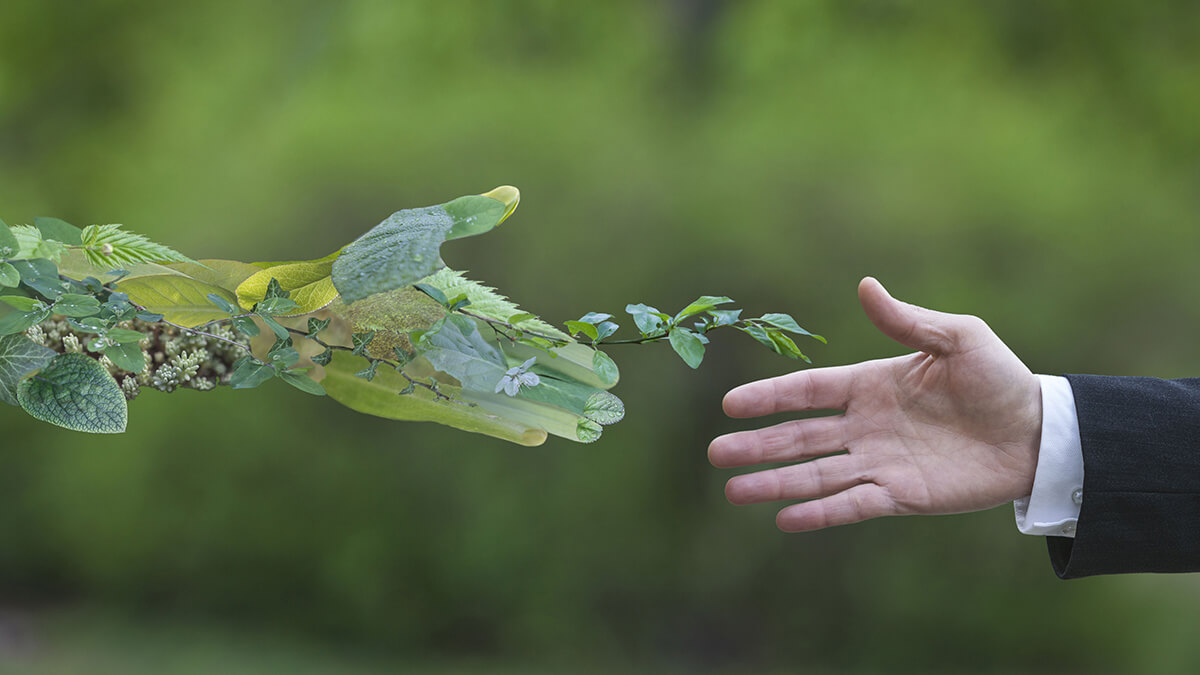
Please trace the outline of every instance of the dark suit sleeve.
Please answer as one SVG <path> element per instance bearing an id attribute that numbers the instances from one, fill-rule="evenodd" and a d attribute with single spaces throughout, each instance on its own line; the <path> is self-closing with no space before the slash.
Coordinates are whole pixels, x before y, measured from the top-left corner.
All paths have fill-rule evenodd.
<path id="1" fill-rule="evenodd" d="M 1164 380 L 1150 378 L 1067 375 L 1076 402 L 1084 461 L 1083 499 L 1075 538 L 1048 537 L 1049 553 L 1056 573 L 1063 579 L 1102 574 L 1141 572 L 1200 572 L 1200 379 Z"/>

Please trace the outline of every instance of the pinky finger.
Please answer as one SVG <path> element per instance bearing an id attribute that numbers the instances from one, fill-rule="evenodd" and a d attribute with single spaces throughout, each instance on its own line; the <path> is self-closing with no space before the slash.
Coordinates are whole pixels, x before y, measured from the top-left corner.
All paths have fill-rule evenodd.
<path id="1" fill-rule="evenodd" d="M 895 515 L 899 512 L 885 489 L 873 482 L 855 486 L 827 497 L 791 505 L 781 510 L 776 517 L 777 527 L 786 532 L 802 532 L 855 523 L 878 517 Z"/>

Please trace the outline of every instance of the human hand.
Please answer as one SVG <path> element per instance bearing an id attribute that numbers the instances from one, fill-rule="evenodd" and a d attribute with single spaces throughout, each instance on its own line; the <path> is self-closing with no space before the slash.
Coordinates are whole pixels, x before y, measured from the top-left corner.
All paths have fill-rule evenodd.
<path id="1" fill-rule="evenodd" d="M 734 477 L 726 483 L 726 497 L 736 505 L 782 500 L 810 500 L 784 507 L 777 515 L 777 525 L 784 531 L 809 531 L 888 515 L 957 513 L 990 508 L 1030 494 L 1037 463 L 1042 414 L 1040 385 L 1035 376 L 979 317 L 941 313 L 894 300 L 877 280 L 867 277 L 859 284 L 859 299 L 869 319 L 885 334 L 918 353 L 843 366 L 807 370 L 743 385 L 730 391 L 723 400 L 724 412 L 733 417 L 754 417 L 785 411 L 840 409 L 843 415 L 790 421 L 756 430 L 720 436 L 709 445 L 709 461 L 721 468 L 811 460 Z"/>

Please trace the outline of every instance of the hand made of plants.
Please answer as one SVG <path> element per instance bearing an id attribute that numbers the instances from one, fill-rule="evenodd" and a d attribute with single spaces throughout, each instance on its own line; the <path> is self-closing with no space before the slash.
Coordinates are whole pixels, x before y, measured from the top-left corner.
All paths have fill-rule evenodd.
<path id="1" fill-rule="evenodd" d="M 519 192 L 507 186 L 439 205 L 398 211 L 342 249 L 317 260 L 247 263 L 228 260 L 194 260 L 116 225 L 95 225 L 80 229 L 55 218 L 36 218 L 34 225 L 0 226 L 0 397 L 41 420 L 75 431 L 116 434 L 126 429 L 128 404 L 145 386 L 168 392 L 180 387 L 203 390 L 226 384 L 235 389 L 254 388 L 275 377 L 307 393 L 331 397 L 354 410 L 395 420 L 432 421 L 526 445 L 541 444 L 549 434 L 589 443 L 624 415 L 623 403 L 608 391 L 618 380 L 618 367 L 600 346 L 666 341 L 692 369 L 700 365 L 711 329 L 733 326 L 784 357 L 808 360 L 787 333 L 816 338 L 785 313 L 745 319 L 727 297 L 703 296 L 673 315 L 640 303 L 626 306 L 640 337 L 613 340 L 618 327 L 610 314 L 590 312 L 559 329 L 518 308 L 505 297 L 443 265 L 442 242 L 491 231 L 517 208 Z"/>

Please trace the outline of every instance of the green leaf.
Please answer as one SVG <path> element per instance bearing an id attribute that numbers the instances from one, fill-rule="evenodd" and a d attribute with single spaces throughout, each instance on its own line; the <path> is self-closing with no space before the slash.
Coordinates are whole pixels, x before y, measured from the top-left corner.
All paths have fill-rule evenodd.
<path id="1" fill-rule="evenodd" d="M 624 418 L 625 410 L 623 403 L 618 397 L 606 391 L 600 391 L 591 395 L 587 400 L 583 409 L 584 416 L 601 425 L 609 425 L 619 422 Z"/>
<path id="2" fill-rule="evenodd" d="M 260 315 L 260 318 L 275 335 L 279 339 L 286 339 L 290 337 L 290 332 L 270 315 Z"/>
<path id="3" fill-rule="evenodd" d="M 612 386 L 616 384 L 619 378 L 619 371 L 615 362 L 605 353 L 596 349 L 592 362 L 592 367 L 598 377 L 604 382 L 605 386 Z"/>
<path id="4" fill-rule="evenodd" d="M 168 269 L 177 271 L 184 275 L 205 283 L 213 285 L 236 294 L 236 288 L 249 277 L 259 272 L 261 268 L 255 265 L 238 261 L 218 259 L 204 259 L 191 263 L 174 263 L 163 266 Z"/>
<path id="5" fill-rule="evenodd" d="M 20 249 L 20 245 L 17 239 L 7 225 L 0 219 L 0 259 L 5 259 L 15 257 Z"/>
<path id="6" fill-rule="evenodd" d="M 779 313 L 767 313 L 757 319 L 757 320 L 768 324 L 777 328 L 789 331 L 793 333 L 812 337 L 826 343 L 825 338 L 813 334 L 799 326 L 798 322 L 794 318 L 787 314 Z"/>
<path id="7" fill-rule="evenodd" d="M 565 325 L 572 336 L 582 333 L 594 342 L 599 339 L 599 335 L 596 325 L 582 321 L 566 321 Z"/>
<path id="8" fill-rule="evenodd" d="M 17 310 L 9 312 L 0 317 L 0 336 L 11 335 L 23 332 L 30 327 L 47 319 L 51 313 L 50 308 L 43 303 L 34 299 L 21 296 L 2 296 L 0 300 L 13 307 Z"/>
<path id="9" fill-rule="evenodd" d="M 334 262 L 332 268 L 332 282 L 346 303 L 352 303 L 372 295 L 411 285 L 443 267 L 439 249 L 444 241 L 480 234 L 493 228 L 510 215 L 520 198 L 514 187 L 504 191 L 499 188 L 492 193 L 501 198 L 478 195 L 463 197 L 442 205 L 398 211 L 346 247 Z"/>
<path id="10" fill-rule="evenodd" d="M 436 287 L 425 283 L 415 283 L 413 286 L 427 295 L 436 302 L 444 306 L 448 305 L 449 301 L 443 291 Z"/>
<path id="11" fill-rule="evenodd" d="M 247 337 L 254 337 L 260 334 L 260 329 L 251 317 L 241 316 L 234 317 L 231 321 L 233 327 Z"/>
<path id="12" fill-rule="evenodd" d="M 5 287 L 16 287 L 20 282 L 20 275 L 16 268 L 11 263 L 0 263 L 0 286 Z M 0 232 L 6 232 L 8 228 L 2 228 Z"/>
<path id="13" fill-rule="evenodd" d="M 690 316 L 703 312 L 709 311 L 719 305 L 734 302 L 730 298 L 722 296 L 701 296 L 678 313 L 672 320 L 672 324 L 677 324 L 682 320 Z"/>
<path id="14" fill-rule="evenodd" d="M 321 366 L 328 365 L 332 358 L 333 354 L 332 348 L 327 348 L 322 353 L 312 356 L 310 360 L 314 363 Z"/>
<path id="15" fill-rule="evenodd" d="M 220 309 L 229 314 L 237 314 L 237 308 L 225 298 L 215 293 L 210 293 L 206 295 L 207 299 Z"/>
<path id="16" fill-rule="evenodd" d="M 603 429 L 599 423 L 585 417 L 580 417 L 577 423 L 576 436 L 579 441 L 585 443 L 590 443 L 598 440 L 602 435 Z"/>
<path id="17" fill-rule="evenodd" d="M 132 266 L 141 263 L 170 263 L 179 262 L 196 264 L 193 260 L 170 248 L 151 241 L 143 235 L 125 231 L 119 224 L 91 225 L 84 228 L 80 234 L 80 242 L 69 242 L 82 244 L 85 254 L 91 264 L 102 267 Z"/>
<path id="18" fill-rule="evenodd" d="M 20 405 L 33 417 L 70 430 L 92 433 L 120 433 L 125 430 L 128 414 L 126 400 L 119 385 L 99 362 L 83 354 L 68 353 L 59 355 L 37 374 L 22 381 L 18 386 L 17 395 Z"/>
<path id="19" fill-rule="evenodd" d="M 753 325 L 741 326 L 736 327 L 741 331 L 751 335 L 754 339 L 779 354 L 779 347 L 764 328 L 760 326 L 751 324 Z"/>
<path id="20" fill-rule="evenodd" d="M 802 359 L 809 362 L 809 359 L 803 354 L 792 339 L 779 330 L 767 330 L 768 334 L 777 348 L 777 352 L 784 356 L 794 359 Z"/>
<path id="21" fill-rule="evenodd" d="M 118 328 L 112 328 L 106 332 L 106 336 L 110 342 L 123 344 L 128 343 L 138 343 L 143 339 L 147 338 L 148 336 L 138 331 Z"/>
<path id="22" fill-rule="evenodd" d="M 233 389 L 245 389 L 257 387 L 275 376 L 276 370 L 263 362 L 251 357 L 245 357 L 236 363 L 230 377 L 230 384 Z"/>
<path id="23" fill-rule="evenodd" d="M 45 258 L 56 262 L 62 258 L 66 251 L 66 245 L 56 241 L 45 240 L 40 232 L 32 226 L 19 225 L 11 227 L 9 231 L 17 242 L 17 249 L 15 253 L 7 257 L 14 259 L 26 259 Z"/>
<path id="24" fill-rule="evenodd" d="M 141 276 L 124 280 L 119 283 L 120 290 L 128 295 L 131 301 L 151 312 L 163 315 L 167 321 L 187 327 L 192 327 L 212 321 L 228 318 L 228 313 L 214 305 L 208 296 L 217 295 L 232 304 L 237 300 L 232 293 L 215 285 L 209 284 L 178 273 Z"/>
<path id="25" fill-rule="evenodd" d="M 368 365 L 363 369 L 355 373 L 355 377 L 360 377 L 369 381 L 373 380 L 377 373 L 379 361 L 373 360 L 368 360 Z"/>
<path id="26" fill-rule="evenodd" d="M 336 352 L 326 370 L 326 376 L 322 383 L 330 397 L 356 411 L 389 419 L 409 421 L 432 421 L 466 431 L 491 436 L 526 446 L 541 445 L 547 438 L 546 431 L 501 416 L 477 406 L 470 406 L 438 400 L 427 389 L 414 387 L 403 375 L 391 369 L 381 370 L 375 379 L 369 382 L 354 375 L 359 369 L 360 359 L 346 352 Z M 446 395 L 457 396 L 460 388 L 443 383 L 440 388 Z M 404 396 L 396 395 L 407 392 Z"/>
<path id="27" fill-rule="evenodd" d="M 351 353 L 360 356 L 367 356 L 366 349 L 369 344 L 376 338 L 377 331 L 373 330 L 365 333 L 355 333 L 351 335 L 353 348 Z"/>
<path id="28" fill-rule="evenodd" d="M 515 325 L 521 322 L 536 319 L 536 315 L 526 312 L 518 312 L 506 318 L 504 322 Z"/>
<path id="29" fill-rule="evenodd" d="M 24 377 L 45 367 L 56 354 L 53 350 L 33 342 L 22 335 L 7 335 L 0 338 L 0 400 L 10 405 L 18 405 L 17 392 L 18 385 Z"/>
<path id="30" fill-rule="evenodd" d="M 300 315 L 314 312 L 327 306 L 339 296 L 330 276 L 335 258 L 327 257 L 319 260 L 290 263 L 269 267 L 247 278 L 237 286 L 237 298 L 240 305 L 248 309 L 268 298 L 272 293 L 290 298 L 296 306 L 289 311 L 289 315 Z M 272 279 L 276 290 L 268 291 Z"/>
<path id="31" fill-rule="evenodd" d="M 311 378 L 306 375 L 307 369 L 293 369 L 284 371 L 279 373 L 279 377 L 285 382 L 294 387 L 306 393 L 318 396 L 325 396 L 326 392 L 323 386 Z"/>
<path id="32" fill-rule="evenodd" d="M 694 332 L 686 328 L 678 327 L 671 330 L 669 334 L 669 340 L 672 347 L 688 366 L 694 369 L 699 366 L 703 358 L 705 350 L 704 345 Z"/>
<path id="33" fill-rule="evenodd" d="M 517 306 L 494 289 L 466 278 L 460 272 L 447 268 L 443 268 L 422 280 L 422 284 L 439 290 L 447 297 L 457 297 L 464 294 L 469 300 L 471 312 L 494 320 L 507 322 L 524 331 L 531 331 L 556 339 L 568 340 L 568 335 L 553 326 L 525 312 L 521 312 Z M 520 316 L 526 314 L 528 318 Z"/>
<path id="34" fill-rule="evenodd" d="M 145 367 L 145 359 L 144 354 L 138 342 L 131 341 L 107 345 L 102 352 L 118 367 L 133 373 L 141 373 Z"/>
<path id="35" fill-rule="evenodd" d="M 58 218 L 44 217 L 36 217 L 34 225 L 44 239 L 52 240 L 71 245 L 82 245 L 82 230 Z"/>
<path id="36" fill-rule="evenodd" d="M 100 302 L 95 296 L 70 293 L 66 293 L 59 296 L 52 308 L 52 312 L 65 316 L 79 318 L 96 315 L 100 312 Z"/>
<path id="37" fill-rule="evenodd" d="M 55 299 L 66 290 L 67 286 L 59 277 L 57 266 L 48 259 L 35 259 L 15 261 L 11 263 L 18 271 L 23 283 L 49 299 Z"/>
<path id="38" fill-rule="evenodd" d="M 589 312 L 580 318 L 578 321 L 595 325 L 608 320 L 612 318 L 612 315 L 605 313 Z"/>
<path id="39" fill-rule="evenodd" d="M 742 309 L 730 310 L 718 310 L 714 309 L 707 312 L 714 320 L 713 327 L 718 327 L 732 325 L 738 321 L 743 310 Z"/>
<path id="40" fill-rule="evenodd" d="M 298 314 L 299 305 L 294 301 L 286 297 L 269 297 L 254 305 L 254 312 L 260 315 L 267 316 L 290 316 Z"/>
<path id="41" fill-rule="evenodd" d="M 616 323 L 609 321 L 604 321 L 596 326 L 598 340 L 602 340 L 616 332 L 619 327 Z"/>
<path id="42" fill-rule="evenodd" d="M 320 332 L 324 330 L 329 326 L 331 319 L 327 318 L 323 319 L 319 319 L 311 316 L 308 320 L 308 332 L 306 337 L 310 339 L 316 338 Z"/>
<path id="43" fill-rule="evenodd" d="M 661 331 L 663 327 L 665 315 L 660 314 L 657 309 L 643 304 L 640 303 L 636 304 L 628 304 L 624 310 L 633 317 L 634 321 L 642 335 L 651 335 Z"/>

